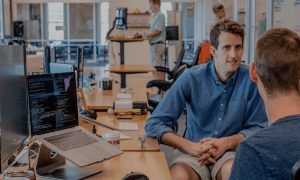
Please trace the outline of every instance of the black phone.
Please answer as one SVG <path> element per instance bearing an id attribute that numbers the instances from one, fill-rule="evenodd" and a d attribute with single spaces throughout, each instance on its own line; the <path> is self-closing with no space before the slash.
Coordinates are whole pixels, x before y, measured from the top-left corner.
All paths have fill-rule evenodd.
<path id="1" fill-rule="evenodd" d="M 82 110 L 81 109 L 80 114 L 84 115 L 93 119 L 97 119 L 97 113 L 93 110 Z"/>

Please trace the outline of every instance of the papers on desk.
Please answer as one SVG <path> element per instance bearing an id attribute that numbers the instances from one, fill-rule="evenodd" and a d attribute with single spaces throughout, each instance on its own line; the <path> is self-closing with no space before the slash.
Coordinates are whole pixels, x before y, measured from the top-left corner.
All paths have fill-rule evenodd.
<path id="1" fill-rule="evenodd" d="M 132 99 L 132 95 L 129 93 L 118 93 L 117 95 L 117 99 Z"/>

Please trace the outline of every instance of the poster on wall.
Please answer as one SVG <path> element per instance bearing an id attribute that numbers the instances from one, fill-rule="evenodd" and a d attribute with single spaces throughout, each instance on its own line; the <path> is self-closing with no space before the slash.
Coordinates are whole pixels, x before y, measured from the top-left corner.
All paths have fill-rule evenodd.
<path id="1" fill-rule="evenodd" d="M 274 11 L 273 27 L 276 28 L 280 28 L 285 27 L 290 29 L 294 31 L 300 35 L 300 22 L 298 18 L 294 18 L 300 16 L 300 0 L 292 0 L 294 1 L 288 0 L 275 0 L 274 2 L 274 6 L 273 13 Z"/>

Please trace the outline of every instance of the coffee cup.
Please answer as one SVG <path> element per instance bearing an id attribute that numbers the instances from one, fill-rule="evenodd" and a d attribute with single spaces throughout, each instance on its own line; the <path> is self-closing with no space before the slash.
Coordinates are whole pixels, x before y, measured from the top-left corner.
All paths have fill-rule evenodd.
<path id="1" fill-rule="evenodd" d="M 113 80 L 109 78 L 103 78 L 99 83 L 99 87 L 100 87 L 104 90 L 112 90 L 112 84 Z"/>
<path id="2" fill-rule="evenodd" d="M 112 132 L 105 132 L 102 136 L 103 140 L 104 140 L 111 144 L 119 144 L 120 142 L 120 132 L 110 131 Z"/>

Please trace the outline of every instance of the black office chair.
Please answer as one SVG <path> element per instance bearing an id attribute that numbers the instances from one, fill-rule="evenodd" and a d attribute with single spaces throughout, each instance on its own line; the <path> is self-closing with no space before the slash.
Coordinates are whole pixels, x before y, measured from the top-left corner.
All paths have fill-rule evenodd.
<path id="1" fill-rule="evenodd" d="M 185 64 L 181 66 L 174 72 L 174 76 L 172 81 L 160 80 L 155 80 L 149 81 L 146 85 L 147 88 L 151 88 L 155 87 L 159 89 L 158 90 L 156 94 L 147 94 L 149 109 L 150 112 L 152 113 L 159 103 L 163 97 L 164 94 L 172 85 L 184 71 L 187 67 L 187 65 Z"/>
<path id="2" fill-rule="evenodd" d="M 168 68 L 160 66 L 155 66 L 155 69 L 158 71 L 163 72 L 168 74 L 168 80 L 169 80 L 173 79 L 178 69 L 183 63 L 182 60 L 183 62 L 184 55 L 186 51 L 184 48 L 180 51 L 180 53 L 175 63 L 175 65 L 173 69 L 171 70 Z"/>
<path id="3" fill-rule="evenodd" d="M 294 165 L 292 168 L 292 180 L 300 180 L 300 160 L 298 160 Z"/>
<path id="4" fill-rule="evenodd" d="M 190 64 L 186 65 L 188 66 L 188 68 L 192 67 L 196 65 L 198 65 L 199 59 L 199 55 L 201 52 L 201 47 L 200 44 L 197 48 L 193 58 L 193 60 Z"/>

